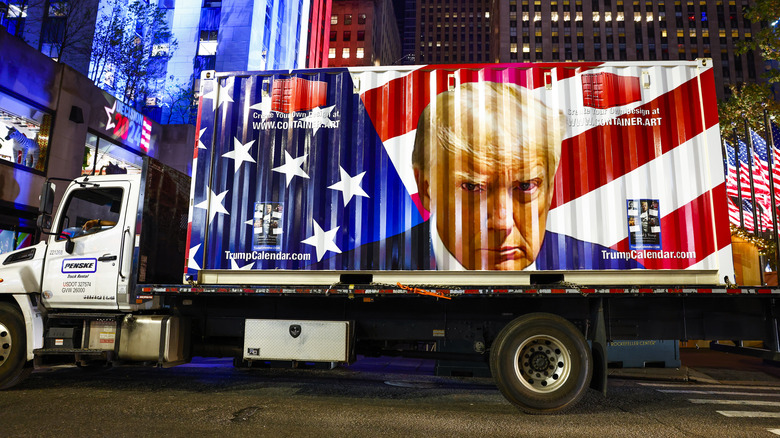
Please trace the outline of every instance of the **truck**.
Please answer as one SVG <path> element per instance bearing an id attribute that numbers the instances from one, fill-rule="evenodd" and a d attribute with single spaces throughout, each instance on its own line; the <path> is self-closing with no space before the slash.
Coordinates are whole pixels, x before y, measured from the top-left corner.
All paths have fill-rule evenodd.
<path id="1" fill-rule="evenodd" d="M 53 209 L 57 180 L 48 180 L 41 194 L 39 225 L 43 239 L 36 245 L 0 256 L 0 388 L 17 385 L 36 367 L 65 362 L 90 367 L 107 364 L 173 366 L 200 356 L 233 358 L 235 366 L 260 366 L 270 363 L 339 365 L 353 362 L 360 356 L 405 356 L 488 367 L 501 394 L 525 413 L 553 413 L 574 405 L 590 387 L 606 393 L 609 340 L 763 340 L 769 358 L 778 353 L 777 287 L 736 286 L 712 63 L 705 59 L 695 61 L 410 66 L 223 73 L 208 71 L 202 73 L 191 178 L 147 157 L 139 174 L 83 176 L 67 182 L 57 209 Z"/>

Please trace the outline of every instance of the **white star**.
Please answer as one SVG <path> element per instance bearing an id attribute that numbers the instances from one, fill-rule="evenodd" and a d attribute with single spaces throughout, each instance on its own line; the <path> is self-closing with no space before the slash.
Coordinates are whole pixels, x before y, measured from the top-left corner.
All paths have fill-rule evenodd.
<path id="1" fill-rule="evenodd" d="M 203 100 L 208 99 L 212 100 L 212 107 L 215 112 L 216 108 L 223 103 L 234 102 L 225 87 L 219 85 L 211 91 L 203 95 Z M 217 90 L 219 86 L 219 102 L 216 102 Z"/>
<path id="2" fill-rule="evenodd" d="M 261 114 L 261 118 L 264 120 L 268 119 L 272 115 L 273 111 L 271 109 L 272 103 L 272 99 L 270 97 L 261 100 L 261 102 L 255 104 L 249 107 L 252 110 L 258 110 Z"/>
<path id="3" fill-rule="evenodd" d="M 209 224 L 212 222 L 217 213 L 220 213 L 229 215 L 229 213 L 224 207 L 222 203 L 228 192 L 229 191 L 225 191 L 217 195 L 209 189 L 209 195 L 207 199 L 198 204 L 193 207 L 197 208 L 206 209 L 209 214 Z"/>
<path id="4" fill-rule="evenodd" d="M 311 113 L 307 116 L 299 120 L 310 124 L 313 131 L 313 135 L 316 134 L 319 128 L 331 122 L 330 118 L 330 114 L 336 106 L 334 105 L 329 107 L 323 108 L 317 108 L 313 109 Z"/>
<path id="5" fill-rule="evenodd" d="M 336 244 L 334 240 L 339 227 L 338 226 L 326 232 L 325 233 L 316 221 L 317 220 L 313 220 L 314 231 L 314 235 L 301 242 L 308 245 L 315 246 L 317 255 L 318 262 L 320 262 L 326 251 L 332 251 L 337 253 L 341 253 L 341 251 Z"/>
<path id="6" fill-rule="evenodd" d="M 234 160 L 234 172 L 237 173 L 241 165 L 246 162 L 256 163 L 249 152 L 255 140 L 251 140 L 249 143 L 243 144 L 236 138 L 234 138 L 234 150 L 229 152 L 222 155 L 222 157 L 232 159 Z"/>
<path id="7" fill-rule="evenodd" d="M 285 150 L 285 164 L 281 166 L 272 169 L 273 171 L 285 174 L 286 178 L 286 187 L 288 187 L 292 179 L 296 176 L 300 176 L 309 180 L 309 177 L 301 167 L 303 163 L 306 159 L 308 154 L 305 154 L 298 158 L 294 158 Z"/>
<path id="8" fill-rule="evenodd" d="M 341 180 L 327 188 L 343 192 L 344 207 L 349 203 L 353 196 L 370 197 L 360 186 L 363 178 L 366 172 L 363 172 L 353 177 L 351 177 L 340 165 L 340 172 Z"/>
<path id="9" fill-rule="evenodd" d="M 198 148 L 201 149 L 207 149 L 205 145 L 202 142 L 202 137 L 207 128 L 204 128 L 200 130 L 198 140 Z"/>
<path id="10" fill-rule="evenodd" d="M 252 262 L 240 268 L 234 259 L 230 259 L 230 263 L 231 265 L 230 269 L 233 270 L 251 270 L 253 267 L 255 262 Z"/>
<path id="11" fill-rule="evenodd" d="M 104 107 L 105 110 L 107 115 L 106 129 L 107 131 L 116 126 L 116 125 L 113 120 L 113 115 L 116 110 L 117 103 L 116 99 L 111 108 L 107 107 Z"/>
<path id="12" fill-rule="evenodd" d="M 201 247 L 201 243 L 189 249 L 189 258 L 187 267 L 190 269 L 196 270 L 200 270 L 201 269 L 198 264 L 195 258 L 197 253 Z"/>

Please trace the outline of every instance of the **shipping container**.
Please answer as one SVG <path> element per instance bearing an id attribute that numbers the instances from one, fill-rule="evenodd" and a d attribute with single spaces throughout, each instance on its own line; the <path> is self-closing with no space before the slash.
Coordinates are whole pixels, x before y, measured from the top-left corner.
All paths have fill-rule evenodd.
<path id="1" fill-rule="evenodd" d="M 209 72 L 204 76 L 198 128 L 200 140 L 193 167 L 195 174 L 186 278 L 205 283 L 331 283 L 346 272 L 374 271 L 377 278 L 389 278 L 407 270 L 420 283 L 448 284 L 452 271 L 466 271 L 454 281 L 493 284 L 499 276 L 516 284 L 528 284 L 530 273 L 561 272 L 565 280 L 610 283 L 632 276 L 645 283 L 668 283 L 670 278 L 690 284 L 713 284 L 733 275 L 728 217 L 717 213 L 725 211 L 725 190 L 715 94 L 700 92 L 714 88 L 713 70 L 704 62 L 657 62 L 649 63 L 591 63 L 488 65 L 335 69 L 222 74 Z"/>

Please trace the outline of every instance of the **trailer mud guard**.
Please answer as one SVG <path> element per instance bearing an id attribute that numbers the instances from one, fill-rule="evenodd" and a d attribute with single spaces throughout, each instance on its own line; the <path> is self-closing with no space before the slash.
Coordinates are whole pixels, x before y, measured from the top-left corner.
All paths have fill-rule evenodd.
<path id="1" fill-rule="evenodd" d="M 607 380 L 608 370 L 606 326 L 605 321 L 603 305 L 603 298 L 599 298 L 591 303 L 591 323 L 592 327 L 589 331 L 589 339 L 591 342 L 591 348 L 593 363 L 593 373 L 590 388 L 597 390 L 606 396 L 607 390 Z"/>

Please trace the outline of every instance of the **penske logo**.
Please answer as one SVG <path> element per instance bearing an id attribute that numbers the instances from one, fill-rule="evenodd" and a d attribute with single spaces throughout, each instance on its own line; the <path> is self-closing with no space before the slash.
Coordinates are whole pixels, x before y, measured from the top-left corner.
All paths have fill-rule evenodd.
<path id="1" fill-rule="evenodd" d="M 97 260 L 93 258 L 82 258 L 78 259 L 67 259 L 63 261 L 61 273 L 92 273 L 96 272 Z"/>

